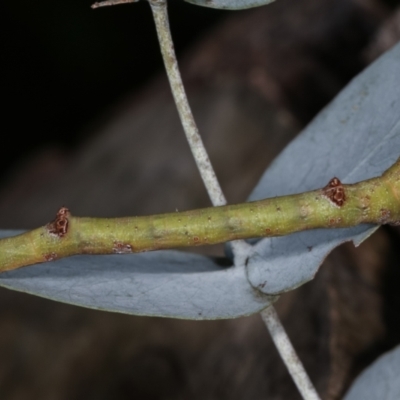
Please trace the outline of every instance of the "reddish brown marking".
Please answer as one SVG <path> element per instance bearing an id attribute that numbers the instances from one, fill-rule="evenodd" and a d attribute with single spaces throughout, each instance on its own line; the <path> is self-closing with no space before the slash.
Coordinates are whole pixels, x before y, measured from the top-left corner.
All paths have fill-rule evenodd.
<path id="1" fill-rule="evenodd" d="M 132 253 L 132 245 L 117 241 L 114 241 L 113 250 L 114 253 L 117 254 L 127 254 Z"/>
<path id="2" fill-rule="evenodd" d="M 271 229 L 267 228 L 265 230 L 266 235 L 267 233 L 268 235 L 271 231 Z"/>
<path id="3" fill-rule="evenodd" d="M 56 253 L 52 252 L 53 253 L 45 254 L 44 257 L 45 261 L 49 262 L 57 259 L 58 257 Z"/>
<path id="4" fill-rule="evenodd" d="M 322 189 L 323 193 L 323 195 L 329 199 L 332 202 L 339 207 L 342 207 L 346 199 L 344 188 L 342 184 L 338 178 L 334 177 L 335 178 L 331 179 L 327 186 L 326 186 Z"/>
<path id="5" fill-rule="evenodd" d="M 258 287 L 262 289 L 264 288 L 267 282 L 268 281 L 264 281 L 264 282 L 259 284 Z"/>
<path id="6" fill-rule="evenodd" d="M 331 226 L 335 225 L 335 226 L 341 222 L 342 220 L 343 219 L 339 217 L 337 218 L 333 218 L 329 219 L 329 225 Z"/>
<path id="7" fill-rule="evenodd" d="M 195 236 L 194 235 L 193 240 L 196 244 L 197 243 L 199 242 L 199 237 Z"/>
<path id="8" fill-rule="evenodd" d="M 380 216 L 378 220 L 379 223 L 382 224 L 386 224 L 390 220 L 391 214 L 390 210 L 385 209 L 381 209 L 380 212 Z"/>
<path id="9" fill-rule="evenodd" d="M 70 215 L 69 209 L 65 207 L 61 207 L 57 213 L 54 221 L 47 225 L 49 233 L 53 235 L 55 235 L 61 238 L 62 237 L 66 235 L 68 231 L 69 220 L 68 219 Z"/>

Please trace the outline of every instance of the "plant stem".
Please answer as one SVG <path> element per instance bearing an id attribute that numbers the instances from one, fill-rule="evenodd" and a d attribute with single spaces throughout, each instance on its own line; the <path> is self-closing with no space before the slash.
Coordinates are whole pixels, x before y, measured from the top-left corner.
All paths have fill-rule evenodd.
<path id="1" fill-rule="evenodd" d="M 261 312 L 261 317 L 268 329 L 281 357 L 289 371 L 290 374 L 304 400 L 319 400 L 320 398 L 317 393 L 290 341 L 284 329 L 274 308 L 271 306 Z"/>
<path id="2" fill-rule="evenodd" d="M 172 92 L 182 125 L 187 139 L 202 178 L 213 205 L 218 206 L 226 204 L 226 200 L 220 186 L 199 132 L 189 105 L 179 70 L 172 39 L 170 31 L 166 0 L 149 0 L 152 10 L 155 23 L 161 51 Z"/>
<path id="3" fill-rule="evenodd" d="M 161 51 L 172 93 L 186 137 L 205 187 L 213 205 L 218 206 L 226 205 L 227 201 L 218 180 L 199 132 L 192 112 L 187 97 L 179 69 L 170 29 L 166 0 L 149 0 L 152 10 Z M 237 240 L 231 243 L 232 249 L 235 257 L 235 266 L 243 265 L 248 254 L 250 246 L 246 242 Z"/>
<path id="4" fill-rule="evenodd" d="M 0 240 L 0 272 L 52 259 L 78 254 L 101 254 L 125 252 L 138 252 L 161 249 L 212 244 L 241 239 L 270 236 L 280 236 L 299 231 L 317 228 L 343 228 L 365 223 L 386 224 L 384 223 L 398 224 L 400 220 L 400 160 L 381 177 L 342 187 L 346 199 L 340 208 L 329 197 L 329 187 L 305 193 L 262 200 L 254 202 L 149 216 L 118 218 L 85 218 L 73 217 L 66 211 L 52 223 L 21 235 Z"/>
<path id="5" fill-rule="evenodd" d="M 140 0 L 105 0 L 107 1 L 98 2 L 94 3 L 91 7 L 93 9 L 99 8 L 101 7 L 118 5 L 122 4 L 133 3 L 138 1 Z"/>

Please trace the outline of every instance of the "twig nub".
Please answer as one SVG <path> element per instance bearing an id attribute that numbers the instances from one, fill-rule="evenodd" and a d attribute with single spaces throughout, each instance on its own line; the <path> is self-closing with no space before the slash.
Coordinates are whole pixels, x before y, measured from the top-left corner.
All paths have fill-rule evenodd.
<path id="1" fill-rule="evenodd" d="M 61 207 L 57 213 L 54 221 L 47 225 L 49 233 L 53 235 L 55 235 L 61 238 L 62 237 L 68 232 L 68 228 L 69 222 L 68 218 L 70 215 L 69 209 L 65 207 Z"/>
<path id="2" fill-rule="evenodd" d="M 346 199 L 346 197 L 344 187 L 341 182 L 338 178 L 334 177 L 329 182 L 327 186 L 326 186 L 322 189 L 324 197 L 325 196 L 326 197 L 332 202 L 339 207 L 342 207 Z"/>

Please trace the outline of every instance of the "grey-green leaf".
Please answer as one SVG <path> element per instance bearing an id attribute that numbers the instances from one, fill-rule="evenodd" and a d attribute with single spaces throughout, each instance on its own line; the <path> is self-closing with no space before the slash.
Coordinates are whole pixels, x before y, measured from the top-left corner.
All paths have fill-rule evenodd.
<path id="1" fill-rule="evenodd" d="M 235 10 L 251 8 L 260 6 L 268 4 L 275 0 L 184 0 L 195 5 L 219 9 Z"/>
<path id="2" fill-rule="evenodd" d="M 297 193 L 323 187 L 335 176 L 345 183 L 352 183 L 380 175 L 400 157 L 400 45 L 398 45 L 369 67 L 350 83 L 281 154 L 266 172 L 250 197 L 251 200 Z M 263 239 L 255 245 L 254 252 L 248 263 L 248 274 L 250 282 L 258 289 L 269 294 L 278 294 L 292 289 L 312 279 L 323 261 L 329 252 L 343 242 L 352 240 L 357 246 L 376 230 L 377 226 L 360 226 L 355 228 L 330 230 L 326 229 L 302 232 L 283 237 Z"/>
<path id="3" fill-rule="evenodd" d="M 138 315 L 160 316 L 190 319 L 204 319 L 233 318 L 258 312 L 270 304 L 273 298 L 261 295 L 251 287 L 246 277 L 244 268 L 222 267 L 214 259 L 199 255 L 175 251 L 160 251 L 154 252 L 124 255 L 82 256 L 75 256 L 48 263 L 39 264 L 0 274 L 0 286 L 63 302 L 95 309 Z M 12 236 L 20 232 L 12 231 L 0 231 L 0 237 Z"/>
<path id="4" fill-rule="evenodd" d="M 375 400 L 379 399 L 390 400 L 400 400 L 400 345 L 393 350 L 383 355 L 362 373 L 355 381 L 343 400 Z"/>

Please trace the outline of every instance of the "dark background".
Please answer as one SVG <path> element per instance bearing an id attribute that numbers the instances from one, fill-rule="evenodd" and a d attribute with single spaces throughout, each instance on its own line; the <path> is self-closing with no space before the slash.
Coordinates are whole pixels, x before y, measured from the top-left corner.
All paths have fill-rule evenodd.
<path id="1" fill-rule="evenodd" d="M 17 2 L 3 1 L 0 5 L 0 35 L 1 69 L 0 81 L 2 104 L 0 114 L 3 130 L 0 151 L 0 180 L 5 177 L 9 168 L 17 163 L 27 155 L 46 144 L 55 144 L 69 148 L 79 143 L 86 127 L 123 98 L 146 84 L 151 76 L 163 68 L 149 5 L 144 2 L 93 10 L 89 7 L 93 2 L 89 0 L 44 0 L 38 1 L 22 0 Z M 178 56 L 204 32 L 232 12 L 197 7 L 180 0 L 171 0 L 169 4 L 171 27 Z M 393 9 L 400 3 L 396 0 L 380 0 L 381 4 Z"/>
<path id="2" fill-rule="evenodd" d="M 146 84 L 151 76 L 163 67 L 149 5 L 143 1 L 138 3 L 92 10 L 90 0 L 0 1 L 0 40 L 1 68 L 0 81 L 2 104 L 0 116 L 3 125 L 0 152 L 0 179 L 4 178 L 8 169 L 26 156 L 44 145 L 54 144 L 67 147 L 76 146 L 82 138 L 85 128 L 117 102 Z M 179 0 L 169 2 L 171 27 L 178 55 L 205 30 L 225 16 L 227 12 L 194 6 Z"/>

